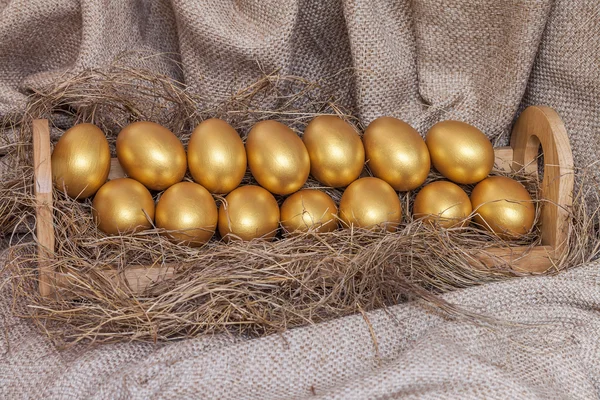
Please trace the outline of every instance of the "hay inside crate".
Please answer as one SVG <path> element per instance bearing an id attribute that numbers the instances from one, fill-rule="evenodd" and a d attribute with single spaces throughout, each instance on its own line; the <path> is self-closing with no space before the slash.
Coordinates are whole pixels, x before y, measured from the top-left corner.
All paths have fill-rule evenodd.
<path id="1" fill-rule="evenodd" d="M 14 247 L 10 264 L 19 268 L 14 291 L 30 305 L 29 314 L 48 334 L 68 341 L 169 340 L 206 333 L 233 332 L 252 336 L 272 333 L 349 314 L 379 308 L 412 299 L 422 299 L 447 311 L 456 310 L 438 297 L 437 293 L 533 272 L 556 270 L 570 265 L 574 258 L 569 249 L 573 179 L 572 157 L 564 126 L 554 111 L 545 107 L 531 107 L 522 114 L 512 132 L 511 147 L 497 149 L 497 174 L 509 175 L 523 181 L 535 198 L 541 193 L 537 228 L 529 235 L 509 244 L 475 226 L 438 231 L 413 220 L 408 212 L 414 193 L 401 194 L 406 221 L 396 233 L 346 229 L 326 234 L 309 233 L 296 237 L 279 237 L 275 242 L 223 243 L 215 239 L 199 250 L 170 243 L 156 229 L 126 236 L 108 237 L 97 231 L 91 222 L 90 201 L 75 202 L 52 189 L 49 160 L 50 143 L 45 121 L 33 121 L 35 193 L 37 251 L 31 244 Z M 280 92 L 276 85 L 286 79 L 269 77 L 237 94 L 221 108 L 198 112 L 200 101 L 189 96 L 184 88 L 163 77 L 150 77 L 137 71 L 120 71 L 98 77 L 91 71 L 61 87 L 54 87 L 33 96 L 29 119 L 44 117 L 67 105 L 77 108 L 74 120 L 96 122 L 114 137 L 122 124 L 139 119 L 155 119 L 179 133 L 190 133 L 190 123 L 210 115 L 228 119 L 243 135 L 256 120 L 271 118 L 307 122 L 317 114 L 336 112 L 346 117 L 329 99 L 322 102 L 307 100 L 319 86 L 292 77 L 285 87 L 290 93 L 275 111 L 254 108 L 253 102 L 262 92 Z M 545 157 L 545 171 L 541 187 L 536 181 L 538 148 L 541 143 Z M 171 115 L 169 123 L 141 110 L 147 100 L 154 99 L 158 115 Z M 342 191 L 326 189 L 337 201 Z M 114 161 L 112 178 L 122 173 Z M 308 181 L 307 186 L 318 187 L 318 182 Z M 177 113 L 163 113 L 174 106 Z M 243 183 L 254 183 L 249 175 Z M 122 117 L 105 117 L 112 112 Z M 433 173 L 430 180 L 440 179 Z"/>

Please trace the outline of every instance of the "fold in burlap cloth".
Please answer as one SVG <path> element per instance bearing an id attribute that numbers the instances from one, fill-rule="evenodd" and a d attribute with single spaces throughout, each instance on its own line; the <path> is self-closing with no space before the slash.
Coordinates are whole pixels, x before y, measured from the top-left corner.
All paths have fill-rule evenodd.
<path id="1" fill-rule="evenodd" d="M 586 167 L 595 178 L 600 177 L 600 168 L 594 164 L 600 149 L 600 3 L 596 0 L 451 0 L 266 0 L 82 1 L 0 0 L 0 115 L 23 109 L 26 91 L 58 78 L 66 71 L 102 66 L 124 51 L 140 50 L 163 57 L 133 57 L 128 61 L 175 77 L 216 102 L 230 95 L 233 88 L 241 87 L 274 70 L 315 80 L 349 67 L 354 69 L 354 78 L 339 85 L 339 96 L 365 123 L 383 114 L 401 117 L 423 133 L 436 121 L 453 117 L 475 124 L 501 145 L 507 143 L 510 125 L 522 107 L 540 103 L 554 107 L 564 120 L 570 136 L 577 167 Z M 0 398 L 161 398 L 194 397 L 236 398 L 329 397 L 343 398 L 410 397 L 436 398 L 594 398 L 600 391 L 600 313 L 600 264 L 595 262 L 555 277 L 524 278 L 448 294 L 446 299 L 516 324 L 484 327 L 465 322 L 444 320 L 410 304 L 286 332 L 282 335 L 247 341 L 210 337 L 164 345 L 126 344 L 73 348 L 61 353 L 27 321 L 14 318 L 8 284 L 0 288 Z"/>

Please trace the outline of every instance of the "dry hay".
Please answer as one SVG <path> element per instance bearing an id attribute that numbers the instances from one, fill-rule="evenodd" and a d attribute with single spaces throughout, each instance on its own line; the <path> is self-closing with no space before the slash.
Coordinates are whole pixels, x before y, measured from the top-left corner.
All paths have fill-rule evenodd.
<path id="1" fill-rule="evenodd" d="M 309 233 L 295 237 L 279 237 L 273 242 L 260 241 L 224 243 L 215 238 L 199 250 L 168 242 L 156 229 L 124 236 L 107 236 L 96 230 L 91 217 L 91 200 L 74 201 L 55 191 L 54 207 L 56 247 L 51 266 L 69 276 L 70 284 L 51 299 L 41 298 L 37 292 L 36 249 L 34 237 L 30 120 L 41 117 L 51 119 L 53 143 L 73 123 L 94 122 L 106 132 L 112 146 L 121 127 L 135 120 L 152 120 L 170 128 L 186 143 L 195 124 L 208 117 L 226 118 L 244 136 L 256 121 L 275 118 L 293 127 L 299 133 L 315 115 L 336 113 L 361 128 L 357 120 L 335 102 L 330 90 L 342 72 L 321 82 L 309 82 L 302 79 L 269 74 L 217 106 L 208 108 L 205 101 L 171 79 L 141 70 L 114 65 L 107 69 L 87 71 L 32 93 L 25 115 L 2 120 L 2 136 L 14 133 L 14 140 L 2 147 L 11 167 L 0 185 L 0 232 L 10 238 L 8 273 L 17 305 L 15 312 L 31 319 L 51 337 L 61 342 L 164 341 L 210 333 L 231 333 L 256 336 L 413 300 L 451 315 L 471 315 L 440 298 L 439 293 L 519 276 L 504 264 L 492 269 L 474 265 L 473 251 L 494 247 L 539 244 L 539 229 L 509 244 L 475 226 L 438 231 L 413 220 L 409 213 L 415 193 L 402 194 L 404 222 L 396 233 L 346 229 L 324 234 Z M 597 189 L 583 186 L 577 190 L 574 203 L 568 253 L 548 274 L 588 261 L 598 253 L 598 213 L 586 211 L 585 192 Z M 126 285 L 117 285 L 99 271 L 108 263 L 122 272 L 132 264 L 161 265 L 173 264 L 177 271 L 172 279 L 155 284 L 140 296 L 132 296 Z M 517 174 L 513 176 L 524 183 L 537 200 L 537 180 Z M 341 190 L 325 189 L 337 201 L 341 197 Z M 318 187 L 318 182 L 308 181 L 307 186 Z M 429 181 L 441 178 L 432 172 Z M 248 174 L 244 183 L 253 182 Z"/>

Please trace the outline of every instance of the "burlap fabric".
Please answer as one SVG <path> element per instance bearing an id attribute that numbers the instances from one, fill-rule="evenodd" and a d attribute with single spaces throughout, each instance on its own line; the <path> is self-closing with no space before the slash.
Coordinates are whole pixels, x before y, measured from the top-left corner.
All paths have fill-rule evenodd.
<path id="1" fill-rule="evenodd" d="M 566 122 L 578 168 L 594 164 L 599 150 L 600 108 L 600 5 L 597 0 L 452 0 L 322 0 L 86 1 L 0 0 L 0 114 L 22 110 L 28 88 L 35 88 L 68 72 L 104 65 L 124 51 L 141 50 L 148 54 L 163 53 L 165 57 L 134 58 L 128 60 L 176 77 L 216 102 L 240 87 L 273 70 L 317 80 L 343 68 L 355 68 L 354 78 L 339 85 L 339 97 L 366 122 L 382 114 L 398 116 L 414 125 L 422 133 L 439 119 L 458 118 L 475 124 L 500 144 L 506 144 L 510 126 L 522 106 L 542 103 L 554 107 Z M 447 299 L 506 321 L 503 325 L 485 326 L 447 320 L 413 305 L 401 305 L 367 314 L 376 342 L 364 317 L 359 315 L 247 342 L 224 337 L 208 337 L 165 345 L 125 344 L 75 348 L 61 353 L 28 322 L 12 315 L 13 306 L 6 284 L 0 290 L 0 398 L 292 398 L 313 397 L 340 398 L 596 398 L 600 392 L 600 313 L 600 264 L 592 263 L 556 277 L 524 278 L 448 294 Z M 600 177 L 600 168 L 591 166 L 591 174 Z"/>

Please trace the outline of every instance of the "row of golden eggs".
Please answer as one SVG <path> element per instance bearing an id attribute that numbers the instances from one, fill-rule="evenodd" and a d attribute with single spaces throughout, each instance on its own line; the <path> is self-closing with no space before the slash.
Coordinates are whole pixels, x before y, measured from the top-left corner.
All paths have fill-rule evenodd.
<path id="1" fill-rule="evenodd" d="M 123 128 L 116 139 L 117 158 L 126 174 L 152 190 L 163 190 L 182 180 L 188 167 L 193 178 L 211 193 L 226 194 L 239 186 L 248 167 L 258 183 L 272 193 L 282 195 L 294 193 L 304 186 L 309 174 L 326 186 L 338 188 L 347 186 L 359 177 L 366 161 L 373 175 L 387 182 L 397 191 L 415 190 L 425 182 L 432 164 L 443 175 L 455 183 L 467 184 L 479 182 L 488 175 L 494 165 L 494 152 L 491 143 L 483 133 L 476 128 L 458 121 L 445 121 L 432 126 L 424 141 L 415 129 L 403 121 L 390 117 L 379 117 L 366 128 L 362 140 L 352 126 L 337 116 L 323 115 L 315 118 L 307 126 L 302 139 L 284 124 L 271 120 L 258 122 L 249 132 L 245 146 L 237 132 L 226 121 L 211 119 L 201 122 L 192 133 L 186 152 L 181 142 L 169 129 L 152 122 L 135 122 Z M 68 130 L 57 143 L 52 158 L 54 181 L 59 190 L 65 190 L 70 197 L 86 198 L 93 195 L 106 180 L 110 167 L 110 155 L 107 141 L 101 130 L 92 124 L 80 124 Z"/>
<path id="2" fill-rule="evenodd" d="M 117 157 L 123 169 L 128 176 L 140 182 L 150 189 L 160 191 L 182 181 L 188 167 L 193 178 L 211 193 L 228 193 L 240 184 L 246 169 L 246 152 L 241 139 L 235 130 L 223 120 L 211 119 L 198 125 L 192 134 L 188 145 L 187 154 L 180 140 L 167 128 L 152 122 L 135 122 L 122 129 L 117 138 L 116 145 Z"/>
<path id="3" fill-rule="evenodd" d="M 233 236 L 246 240 L 257 238 L 273 238 L 278 230 L 281 218 L 283 227 L 289 232 L 304 231 L 314 228 L 318 230 L 329 231 L 337 228 L 337 208 L 330 196 L 317 190 L 302 190 L 287 198 L 280 208 L 272 193 L 259 186 L 249 185 L 238 187 L 228 194 L 218 209 L 213 196 L 202 186 L 193 182 L 180 182 L 173 185 L 162 193 L 156 205 L 148 189 L 142 183 L 130 178 L 119 178 L 108 182 L 100 188 L 93 200 L 93 214 L 99 229 L 109 234 L 120 234 L 148 229 L 154 224 L 157 228 L 164 229 L 168 237 L 172 240 L 192 246 L 199 246 L 211 239 L 217 228 L 222 237 L 228 240 Z"/>
<path id="4" fill-rule="evenodd" d="M 126 174 L 153 190 L 162 190 L 182 180 L 188 166 L 193 179 L 212 193 L 227 194 L 241 184 L 247 165 L 258 183 L 272 193 L 286 196 L 303 188 L 310 172 L 326 185 L 337 187 L 346 186 L 359 177 L 364 165 L 364 150 L 358 133 L 347 123 L 335 116 L 322 116 L 308 124 L 304 141 L 291 129 L 282 123 L 271 120 L 258 122 L 249 132 L 245 147 L 237 132 L 227 122 L 217 119 L 209 119 L 199 124 L 191 135 L 186 156 L 183 146 L 173 133 L 158 124 L 147 122 L 138 122 L 130 124 L 119 133 L 116 145 L 118 159 Z M 326 125 L 332 129 L 325 130 Z"/>
<path id="5" fill-rule="evenodd" d="M 355 181 L 344 191 L 338 208 L 332 198 L 322 191 L 311 189 L 300 190 L 287 198 L 280 207 L 271 193 L 260 186 L 248 185 L 236 188 L 225 198 L 218 210 L 212 195 L 201 185 L 191 182 L 179 182 L 163 192 L 156 206 L 148 189 L 136 180 L 125 178 L 112 180 L 101 187 L 93 201 L 93 212 L 101 230 L 110 234 L 115 234 L 151 228 L 153 221 L 157 228 L 165 229 L 171 239 L 193 246 L 201 245 L 213 236 L 217 227 L 221 236 L 227 240 L 232 236 L 247 240 L 257 238 L 272 239 L 281 224 L 288 233 L 309 231 L 329 232 L 338 228 L 338 217 L 344 226 L 366 228 L 381 227 L 393 232 L 402 221 L 402 208 L 398 195 L 390 185 L 378 178 L 366 177 Z M 480 182 L 473 190 L 471 198 L 456 184 L 446 181 L 437 181 L 429 184 L 420 190 L 415 199 L 413 209 L 414 217 L 435 225 L 449 228 L 468 224 L 472 211 L 476 210 L 475 219 L 478 224 L 507 239 L 529 232 L 534 222 L 535 208 L 527 191 L 520 183 L 505 177 L 489 177 Z"/>
<path id="6" fill-rule="evenodd" d="M 156 227 L 167 230 L 167 235 L 176 241 L 192 245 L 199 245 L 209 240 L 217 227 L 221 236 L 228 241 L 232 236 L 247 240 L 258 238 L 270 239 L 275 236 L 280 225 L 289 233 L 312 231 L 329 232 L 338 228 L 338 209 L 332 198 L 322 191 L 310 189 L 301 190 L 288 197 L 280 207 L 272 194 L 261 186 L 247 185 L 236 188 L 226 196 L 218 210 L 212 195 L 200 185 L 192 182 L 179 182 L 163 192 L 155 207 L 149 191 L 141 183 L 129 178 L 111 180 L 99 190 L 93 202 L 94 216 L 99 223 L 99 228 L 108 234 L 115 234 L 151 228 L 153 220 Z M 401 208 L 398 196 L 388 184 L 378 178 L 362 178 L 352 183 L 344 193 L 340 202 L 339 218 L 347 226 L 365 227 L 384 226 L 390 231 L 395 229 L 401 220 Z"/>
<path id="7" fill-rule="evenodd" d="M 274 194 L 285 195 L 298 191 L 305 183 L 310 172 L 326 185 L 337 187 L 346 186 L 359 177 L 364 165 L 364 150 L 359 136 L 349 124 L 334 116 L 324 116 L 315 119 L 307 128 L 304 142 L 286 125 L 273 120 L 259 122 L 250 131 L 245 146 L 237 132 L 227 122 L 217 119 L 209 119 L 199 124 L 193 132 L 188 145 L 187 154 L 181 142 L 170 130 L 156 123 L 143 121 L 130 124 L 121 130 L 116 141 L 117 158 L 127 176 L 138 181 L 151 190 L 161 191 L 182 180 L 188 168 L 193 179 L 212 193 L 226 194 L 239 186 L 248 167 L 259 184 Z M 101 130 L 92 124 L 79 124 L 65 132 L 55 147 L 52 159 L 54 182 L 59 190 L 64 190 L 69 196 L 82 199 L 93 195 L 106 180 L 110 169 L 110 154 L 107 140 Z"/>
<path id="8" fill-rule="evenodd" d="M 527 233 L 532 229 L 535 218 L 535 207 L 531 197 L 525 187 L 520 183 L 510 178 L 499 176 L 492 176 L 484 179 L 476 185 L 471 194 L 470 198 L 460 186 L 448 181 L 438 181 L 430 183 L 421 189 L 415 198 L 413 206 L 413 214 L 415 218 L 434 225 L 446 228 L 461 227 L 469 224 L 471 214 L 477 224 L 505 239 L 511 239 Z"/>

